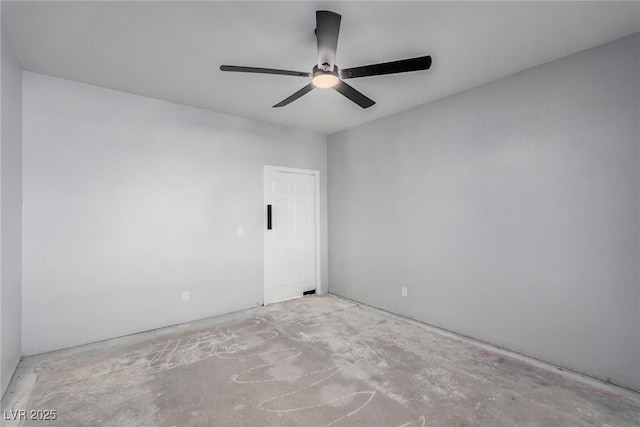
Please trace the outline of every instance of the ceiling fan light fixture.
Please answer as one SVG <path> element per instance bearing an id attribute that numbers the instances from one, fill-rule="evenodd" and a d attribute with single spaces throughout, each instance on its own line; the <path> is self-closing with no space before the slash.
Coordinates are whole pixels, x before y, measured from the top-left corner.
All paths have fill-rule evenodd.
<path id="1" fill-rule="evenodd" d="M 323 73 L 317 75 L 313 77 L 312 82 L 315 88 L 331 88 L 336 87 L 340 80 L 338 76 L 334 74 L 330 73 Z"/>
<path id="2" fill-rule="evenodd" d="M 338 85 L 340 81 L 340 78 L 338 72 L 338 68 L 334 66 L 334 71 L 325 71 L 320 69 L 314 65 L 312 83 L 315 88 L 332 88 Z"/>

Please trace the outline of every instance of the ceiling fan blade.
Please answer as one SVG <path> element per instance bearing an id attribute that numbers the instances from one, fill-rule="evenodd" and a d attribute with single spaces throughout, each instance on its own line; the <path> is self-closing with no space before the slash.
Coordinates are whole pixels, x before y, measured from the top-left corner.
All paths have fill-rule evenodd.
<path id="1" fill-rule="evenodd" d="M 219 67 L 221 71 L 243 72 L 250 73 L 256 73 L 269 74 L 284 75 L 304 77 L 310 77 L 312 74 L 296 71 L 284 70 L 267 68 L 251 67 L 241 66 L 223 65 Z"/>
<path id="2" fill-rule="evenodd" d="M 290 96 L 277 104 L 273 106 L 274 108 L 278 107 L 282 107 L 287 105 L 292 102 L 298 99 L 309 92 L 314 89 L 314 85 L 310 83 Z"/>
<path id="3" fill-rule="evenodd" d="M 375 102 L 343 81 L 341 81 L 334 89 L 358 105 L 363 108 L 368 108 L 375 104 Z"/>
<path id="4" fill-rule="evenodd" d="M 323 70 L 323 64 L 329 64 L 329 71 L 333 71 L 335 60 L 339 33 L 341 20 L 341 15 L 330 11 L 316 11 L 316 31 L 318 55 L 318 68 Z"/>
<path id="5" fill-rule="evenodd" d="M 414 58 L 357 67 L 346 69 L 341 69 L 340 74 L 343 79 L 355 78 L 372 76 L 416 71 L 429 69 L 432 61 L 430 56 L 423 56 Z"/>

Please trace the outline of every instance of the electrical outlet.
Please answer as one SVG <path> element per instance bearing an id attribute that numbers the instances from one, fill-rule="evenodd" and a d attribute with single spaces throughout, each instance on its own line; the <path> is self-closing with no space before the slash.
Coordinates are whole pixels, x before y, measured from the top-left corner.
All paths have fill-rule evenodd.
<path id="1" fill-rule="evenodd" d="M 183 291 L 182 294 L 182 301 L 185 302 L 189 301 L 189 291 Z"/>
<path id="2" fill-rule="evenodd" d="M 238 226 L 237 229 L 237 236 L 243 236 L 244 233 L 243 228 L 242 226 Z"/>
<path id="3" fill-rule="evenodd" d="M 402 297 L 407 297 L 407 287 L 401 287 L 401 293 Z"/>

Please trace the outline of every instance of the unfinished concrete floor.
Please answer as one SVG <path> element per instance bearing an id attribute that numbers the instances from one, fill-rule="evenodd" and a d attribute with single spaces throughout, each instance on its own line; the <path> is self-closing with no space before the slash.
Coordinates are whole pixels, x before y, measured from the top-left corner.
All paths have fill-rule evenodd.
<path id="1" fill-rule="evenodd" d="M 640 425 L 640 395 L 492 348 L 392 314 L 328 295 L 309 297 L 84 346 L 26 358 L 20 364 L 3 402 L 4 418 L 18 410 L 57 410 L 57 421 L 4 421 L 3 425 L 74 426 L 341 426 L 635 426 Z"/>

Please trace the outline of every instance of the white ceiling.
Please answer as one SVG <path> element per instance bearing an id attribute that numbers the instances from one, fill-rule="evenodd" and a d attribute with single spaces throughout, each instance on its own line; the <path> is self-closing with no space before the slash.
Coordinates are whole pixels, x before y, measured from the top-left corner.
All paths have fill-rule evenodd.
<path id="1" fill-rule="evenodd" d="M 307 129 L 329 134 L 471 88 L 507 75 L 640 31 L 640 2 L 630 2 L 294 2 L 2 2 L 2 30 L 24 69 L 35 72 L 277 124 Z M 315 9 L 333 10 L 343 15 L 336 64 L 343 68 L 430 54 L 434 62 L 430 71 L 350 80 L 350 84 L 378 103 L 365 111 L 333 90 L 316 90 L 286 107 L 275 109 L 271 107 L 308 83 L 306 78 L 269 75 L 220 72 L 220 64 L 243 65 L 309 71 L 316 62 Z"/>

